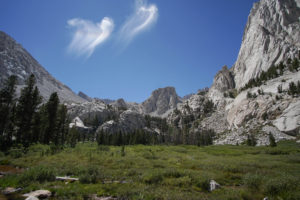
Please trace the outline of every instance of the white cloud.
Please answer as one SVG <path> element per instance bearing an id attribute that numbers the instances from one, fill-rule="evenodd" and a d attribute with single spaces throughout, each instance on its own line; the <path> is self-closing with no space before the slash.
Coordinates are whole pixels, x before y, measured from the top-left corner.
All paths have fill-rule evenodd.
<path id="1" fill-rule="evenodd" d="M 130 16 L 122 27 L 120 31 L 120 39 L 128 43 L 137 35 L 143 31 L 148 29 L 149 28 L 157 21 L 158 15 L 158 9 L 156 5 L 152 4 L 148 5 L 146 0 L 136 0 L 135 10 L 132 16 Z"/>
<path id="2" fill-rule="evenodd" d="M 104 17 L 101 22 L 97 23 L 94 23 L 88 20 L 77 18 L 72 19 L 67 22 L 70 27 L 74 27 L 75 28 L 75 32 L 74 33 L 73 38 L 68 48 L 70 52 L 73 52 L 79 55 L 87 55 L 87 57 L 91 56 L 94 51 L 96 47 L 108 39 L 112 32 L 114 28 L 114 23 L 112 19 L 107 17 Z"/>

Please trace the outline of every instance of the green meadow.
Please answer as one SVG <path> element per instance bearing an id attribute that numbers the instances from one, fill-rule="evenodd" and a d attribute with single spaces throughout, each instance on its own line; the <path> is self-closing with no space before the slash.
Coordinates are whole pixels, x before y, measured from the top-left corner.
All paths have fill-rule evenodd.
<path id="1" fill-rule="evenodd" d="M 280 142 L 276 147 L 223 146 L 207 146 L 203 147 L 193 146 L 169 146 L 165 145 L 149 146 L 139 145 L 120 147 L 122 146 L 99 146 L 95 143 L 78 143 L 75 148 L 54 149 L 50 146 L 37 144 L 30 146 L 28 150 L 12 149 L 6 154 L 0 153 L 0 165 L 5 166 L 13 166 L 23 169 L 21 173 L 8 175 L 0 178 L 0 187 L 3 189 L 7 187 L 23 187 L 22 194 L 33 190 L 44 189 L 50 190 L 53 194 L 52 199 L 89 199 L 92 194 L 105 197 L 109 196 L 121 199 L 159 199 L 164 200 L 201 199 L 218 200 L 228 199 L 261 200 L 265 197 L 276 200 L 293 200 L 300 199 L 300 145 L 293 141 Z M 68 176 L 80 179 L 71 183 L 54 180 L 56 176 Z M 214 180 L 220 184 L 221 188 L 209 192 L 209 180 Z"/>

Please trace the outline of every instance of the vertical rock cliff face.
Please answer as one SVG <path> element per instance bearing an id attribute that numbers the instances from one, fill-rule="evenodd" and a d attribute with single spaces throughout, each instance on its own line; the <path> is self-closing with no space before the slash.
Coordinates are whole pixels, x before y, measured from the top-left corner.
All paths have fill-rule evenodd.
<path id="1" fill-rule="evenodd" d="M 300 0 L 262 0 L 256 3 L 255 3 L 248 18 L 248 21 L 246 26 L 240 51 L 236 62 L 233 68 L 233 70 L 235 77 L 236 88 L 238 89 L 244 86 L 249 80 L 258 76 L 262 71 L 266 71 L 271 65 L 276 64 L 288 58 L 292 58 L 297 54 L 300 49 Z"/>

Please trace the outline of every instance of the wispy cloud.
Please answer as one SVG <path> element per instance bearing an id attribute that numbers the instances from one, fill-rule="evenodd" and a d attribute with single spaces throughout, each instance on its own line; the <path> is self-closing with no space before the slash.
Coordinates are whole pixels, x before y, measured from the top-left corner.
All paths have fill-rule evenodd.
<path id="1" fill-rule="evenodd" d="M 119 36 L 121 40 L 128 44 L 134 37 L 143 31 L 148 29 L 157 21 L 158 15 L 158 9 L 156 5 L 152 4 L 148 4 L 146 0 L 136 0 L 135 9 L 134 13 L 128 18 L 122 27 L 120 31 Z"/>
<path id="2" fill-rule="evenodd" d="M 70 27 L 75 28 L 75 32 L 74 32 L 72 40 L 68 48 L 69 51 L 78 55 L 85 55 L 88 57 L 92 55 L 96 47 L 101 44 L 108 39 L 112 32 L 114 28 L 114 23 L 112 19 L 107 17 L 104 17 L 100 23 L 94 23 L 88 20 L 86 20 L 78 18 L 71 19 L 67 22 Z"/>

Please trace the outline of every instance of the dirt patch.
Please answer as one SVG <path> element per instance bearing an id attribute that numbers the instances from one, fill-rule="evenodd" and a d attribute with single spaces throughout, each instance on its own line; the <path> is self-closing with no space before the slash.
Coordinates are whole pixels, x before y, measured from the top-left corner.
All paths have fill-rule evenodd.
<path id="1" fill-rule="evenodd" d="M 0 165 L 0 175 L 13 174 L 22 173 L 24 170 L 17 167 L 12 166 L 8 165 Z"/>

